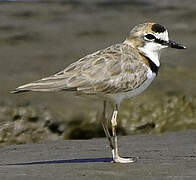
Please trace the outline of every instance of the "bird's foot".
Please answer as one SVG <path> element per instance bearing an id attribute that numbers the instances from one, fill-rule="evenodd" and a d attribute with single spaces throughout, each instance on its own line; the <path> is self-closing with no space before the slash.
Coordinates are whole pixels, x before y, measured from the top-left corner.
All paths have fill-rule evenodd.
<path id="1" fill-rule="evenodd" d="M 115 163 L 132 163 L 136 161 L 136 158 L 124 158 L 117 156 L 119 157 L 115 157 L 112 162 Z"/>
<path id="2" fill-rule="evenodd" d="M 128 163 L 137 162 L 135 161 L 139 158 L 123 158 L 118 155 L 118 153 L 115 153 L 113 149 L 112 151 L 113 157 L 113 161 L 111 162 L 116 163 Z"/>

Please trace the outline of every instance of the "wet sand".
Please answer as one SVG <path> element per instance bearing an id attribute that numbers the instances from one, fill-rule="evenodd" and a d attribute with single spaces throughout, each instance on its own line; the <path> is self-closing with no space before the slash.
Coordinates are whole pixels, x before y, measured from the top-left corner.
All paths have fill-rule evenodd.
<path id="1" fill-rule="evenodd" d="M 119 137 L 121 155 L 125 157 L 131 156 L 140 158 L 135 163 L 127 164 L 110 163 L 111 158 L 110 149 L 107 145 L 106 139 L 78 140 L 74 140 L 54 142 L 39 144 L 20 145 L 14 146 L 8 146 L 0 149 L 0 178 L 6 180 L 19 180 L 26 179 L 30 180 L 37 179 L 41 180 L 66 179 L 70 180 L 73 179 L 120 179 L 165 180 L 175 179 L 192 180 L 196 179 L 196 160 L 195 146 L 196 131 L 184 131 L 176 133 L 169 133 L 157 135 L 139 135 Z"/>

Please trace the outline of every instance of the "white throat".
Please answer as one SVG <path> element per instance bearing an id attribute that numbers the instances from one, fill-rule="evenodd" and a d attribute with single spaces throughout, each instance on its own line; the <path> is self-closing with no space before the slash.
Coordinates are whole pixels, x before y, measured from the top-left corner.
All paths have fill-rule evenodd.
<path id="1" fill-rule="evenodd" d="M 155 65 L 159 67 L 160 66 L 159 55 L 160 57 L 159 53 L 160 55 L 160 49 L 151 50 L 153 49 L 148 46 L 150 45 L 145 45 L 144 47 L 140 47 L 138 48 L 140 52 L 141 52 L 151 60 L 155 63 Z"/>
<path id="2" fill-rule="evenodd" d="M 165 47 L 163 47 L 163 46 L 155 44 L 156 43 L 151 42 L 142 47 L 138 47 L 138 50 L 143 54 L 146 56 L 155 63 L 155 64 L 158 68 L 160 65 L 160 60 L 159 62 L 160 54 L 160 50 Z M 130 45 L 134 48 L 135 48 L 132 43 L 128 42 L 130 41 L 125 40 L 124 43 L 126 43 Z"/>

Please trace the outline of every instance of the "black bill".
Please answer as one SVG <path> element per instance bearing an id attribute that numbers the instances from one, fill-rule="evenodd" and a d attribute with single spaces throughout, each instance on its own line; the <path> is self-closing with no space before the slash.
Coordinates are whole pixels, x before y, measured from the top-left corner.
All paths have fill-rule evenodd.
<path id="1" fill-rule="evenodd" d="M 186 49 L 186 47 L 173 41 L 170 41 L 170 40 L 166 42 L 167 45 L 172 48 L 181 49 Z"/>
<path id="2" fill-rule="evenodd" d="M 173 41 L 169 40 L 170 41 L 166 41 L 159 39 L 155 39 L 155 42 L 159 43 L 159 44 L 173 48 L 180 49 L 186 49 L 186 47 Z"/>

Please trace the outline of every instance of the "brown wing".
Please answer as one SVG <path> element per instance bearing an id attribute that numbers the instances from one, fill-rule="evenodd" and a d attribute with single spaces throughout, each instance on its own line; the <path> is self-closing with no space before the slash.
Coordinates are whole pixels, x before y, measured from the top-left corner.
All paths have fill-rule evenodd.
<path id="1" fill-rule="evenodd" d="M 26 85 L 20 87 L 16 89 L 21 91 L 49 91 L 70 90 L 79 91 L 86 94 L 105 93 L 115 93 L 128 91 L 134 89 L 138 87 L 146 80 L 147 68 L 144 63 L 138 60 L 140 57 L 132 48 L 127 45 L 123 44 L 118 44 L 96 52 L 92 54 L 88 55 L 76 62 L 70 65 L 62 71 L 54 75 Z"/>

